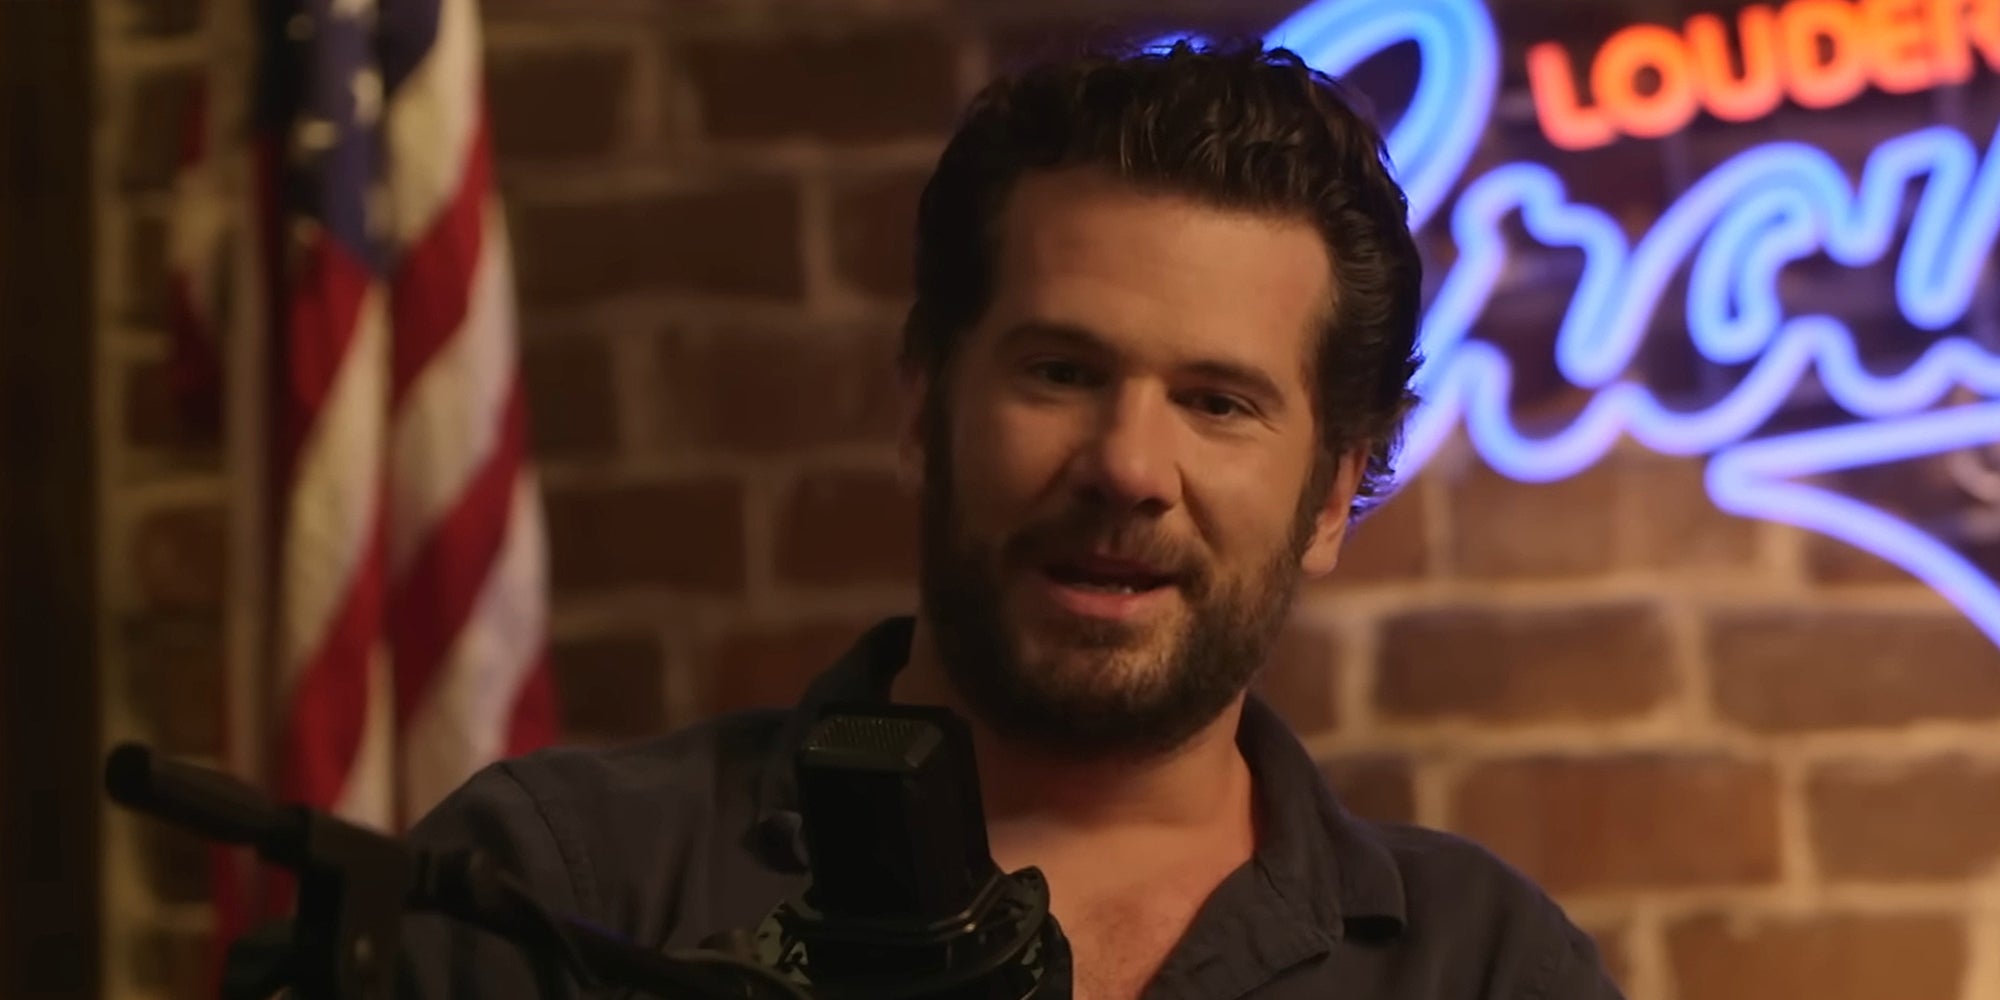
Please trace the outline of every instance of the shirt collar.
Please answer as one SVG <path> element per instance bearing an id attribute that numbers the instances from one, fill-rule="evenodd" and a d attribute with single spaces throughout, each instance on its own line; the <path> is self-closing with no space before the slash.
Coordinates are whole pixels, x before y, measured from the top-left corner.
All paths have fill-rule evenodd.
<path id="1" fill-rule="evenodd" d="M 1317 765 L 1277 713 L 1254 692 L 1247 698 L 1237 740 L 1253 773 L 1264 818 L 1264 835 L 1252 863 L 1291 914 L 1334 937 L 1377 938 L 1401 933 L 1406 917 L 1404 886 L 1394 857 L 1369 826 L 1356 819 L 1338 802 Z M 805 872 L 806 862 L 793 766 L 794 752 L 810 726 L 829 702 L 888 700 L 891 679 L 907 660 L 915 619 L 905 616 L 886 619 L 864 633 L 845 655 L 814 680 L 788 717 L 762 765 L 752 848 L 769 863 L 786 871 Z"/>

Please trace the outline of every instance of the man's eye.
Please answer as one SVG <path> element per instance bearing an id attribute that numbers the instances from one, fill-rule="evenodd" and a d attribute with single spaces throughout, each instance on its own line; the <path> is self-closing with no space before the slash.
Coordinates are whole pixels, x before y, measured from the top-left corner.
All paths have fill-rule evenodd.
<path id="1" fill-rule="evenodd" d="M 1062 386 L 1080 386 L 1088 383 L 1088 372 L 1080 365 L 1073 362 L 1053 360 L 1043 360 L 1032 363 L 1029 367 L 1029 371 L 1033 376 L 1051 384 Z"/>
<path id="2" fill-rule="evenodd" d="M 1254 412 L 1250 406 L 1236 397 L 1218 393 L 1200 393 L 1192 396 L 1188 401 L 1191 407 L 1204 415 L 1218 418 L 1248 415 Z"/>

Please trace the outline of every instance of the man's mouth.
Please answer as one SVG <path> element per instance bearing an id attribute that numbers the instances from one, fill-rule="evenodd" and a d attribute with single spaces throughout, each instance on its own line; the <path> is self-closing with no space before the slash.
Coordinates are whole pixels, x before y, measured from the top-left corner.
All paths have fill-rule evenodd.
<path id="1" fill-rule="evenodd" d="M 1139 594 L 1175 585 L 1178 577 L 1172 572 L 1138 562 L 1093 556 L 1058 560 L 1045 567 L 1046 574 L 1057 583 L 1085 591 L 1120 594 Z"/>

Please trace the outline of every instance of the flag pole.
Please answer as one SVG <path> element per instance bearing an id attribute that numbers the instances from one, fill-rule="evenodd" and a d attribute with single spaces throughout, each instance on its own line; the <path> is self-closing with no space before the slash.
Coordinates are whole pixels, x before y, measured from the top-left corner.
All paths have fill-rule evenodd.
<path id="1" fill-rule="evenodd" d="M 255 69 L 254 3 L 210 2 L 210 29 L 225 85 L 211 95 L 217 124 L 221 190 L 228 192 L 227 333 L 222 337 L 224 470 L 228 510 L 224 666 L 225 769 L 258 788 L 272 788 L 269 762 L 270 674 L 274 591 L 269 537 L 270 419 L 271 363 L 259 216 L 250 99 Z M 263 910 L 254 863 L 240 869 L 242 918 L 251 920 Z"/>

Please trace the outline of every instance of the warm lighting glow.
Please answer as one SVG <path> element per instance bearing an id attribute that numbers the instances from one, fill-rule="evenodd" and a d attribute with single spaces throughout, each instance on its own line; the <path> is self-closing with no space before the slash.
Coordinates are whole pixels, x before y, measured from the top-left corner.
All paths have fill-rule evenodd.
<path id="1" fill-rule="evenodd" d="M 2000 586 L 1949 544 L 1879 508 L 1812 483 L 1814 475 L 2000 443 L 2000 359 L 1960 332 L 2000 227 L 2000 156 L 1952 128 L 1929 127 L 1886 141 L 1869 156 L 1856 185 L 1826 152 L 1801 142 L 1749 146 L 1694 184 L 1634 242 L 1605 209 L 1568 200 L 1557 164 L 1510 162 L 1460 185 L 1492 112 L 1501 51 L 1490 16 L 1477 0 L 1323 0 L 1300 11 L 1266 37 L 1337 77 L 1394 44 L 1415 41 L 1423 64 L 1413 102 L 1388 137 L 1390 152 L 1420 226 L 1458 192 L 1448 220 L 1458 255 L 1423 320 L 1420 387 L 1427 400 L 1412 418 L 1401 473 L 1412 476 L 1459 425 L 1492 468 L 1521 481 L 1549 481 L 1573 475 L 1600 460 L 1624 434 L 1663 454 L 1709 456 L 1708 489 L 1720 509 L 1812 529 L 1877 554 L 1928 582 L 2000 644 Z M 1747 7 L 1737 19 L 1743 70 L 1732 74 L 1722 26 L 1713 15 L 1695 17 L 1682 33 L 1639 25 L 1616 33 L 1592 60 L 1593 104 L 1578 100 L 1567 54 L 1553 44 L 1530 48 L 1527 67 L 1545 129 L 1559 147 L 1581 149 L 1627 137 L 1670 134 L 1701 110 L 1737 122 L 1770 112 L 1783 94 L 1808 107 L 1830 107 L 1870 85 L 1901 92 L 1966 79 L 1974 47 L 1992 65 L 2000 55 L 2000 0 L 1797 0 L 1779 7 Z M 1569 426 L 1537 437 L 1521 432 L 1508 408 L 1513 369 L 1503 352 L 1475 334 L 1511 253 L 1502 225 L 1514 219 L 1540 246 L 1580 250 L 1585 265 L 1556 340 L 1556 366 L 1569 381 L 1596 394 Z M 1783 266 L 1820 253 L 1852 269 L 1879 265 L 1895 251 L 1897 308 L 1914 327 L 1943 333 L 1902 371 L 1879 374 L 1863 364 L 1846 321 L 1826 314 L 1785 315 L 1777 284 Z M 1674 410 L 1631 374 L 1631 366 L 1675 276 L 1687 271 L 1686 331 L 1693 348 L 1712 363 L 1749 366 L 1736 387 L 1700 410 Z M 1857 422 L 1755 437 L 1809 375 Z M 1905 193 L 1921 192 L 1899 246 Z M 1977 402 L 1952 404 L 1953 393 L 1970 393 Z M 1643 72 L 1654 84 L 1643 92 L 1633 83 Z"/>
<path id="2" fill-rule="evenodd" d="M 1543 42 L 1529 47 L 1526 68 L 1536 112 L 1544 134 L 1559 148 L 1577 150 L 1606 145 L 1620 136 L 1651 138 L 1674 133 L 1704 110 L 1724 121 L 1744 122 L 1771 113 L 1787 97 L 1805 109 L 1828 109 L 1853 101 L 1871 85 L 1887 93 L 1906 94 L 1969 79 L 1975 47 L 1989 66 L 2000 67 L 2000 0 L 1793 0 L 1780 6 L 1753 3 L 1738 12 L 1733 27 L 1711 13 L 1693 15 L 1678 31 L 1656 24 L 1634 24 L 1611 35 L 1585 63 L 1575 63 L 1561 43 Z M 1577 65 L 1587 68 L 1588 97 L 1577 92 Z"/>

